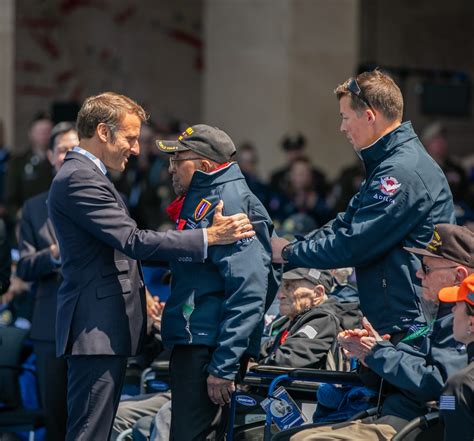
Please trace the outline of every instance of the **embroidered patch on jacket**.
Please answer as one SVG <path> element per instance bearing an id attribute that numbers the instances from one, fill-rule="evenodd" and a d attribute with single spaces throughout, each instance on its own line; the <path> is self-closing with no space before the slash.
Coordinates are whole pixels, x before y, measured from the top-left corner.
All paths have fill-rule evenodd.
<path id="1" fill-rule="evenodd" d="M 240 239 L 240 240 L 236 242 L 236 245 L 243 245 L 247 243 L 252 242 L 255 238 L 255 236 L 247 238 Z"/>
<path id="2" fill-rule="evenodd" d="M 440 400 L 440 404 L 439 406 L 440 410 L 455 410 L 456 405 L 455 404 L 455 397 L 451 395 L 441 395 Z"/>
<path id="3" fill-rule="evenodd" d="M 196 229 L 198 226 L 194 221 L 188 218 L 186 222 L 186 226 L 191 229 Z"/>
<path id="4" fill-rule="evenodd" d="M 205 216 L 212 204 L 207 200 L 206 199 L 202 199 L 199 203 L 195 209 L 194 214 L 194 220 L 199 221 Z"/>
<path id="5" fill-rule="evenodd" d="M 433 236 L 427 247 L 428 250 L 433 252 L 437 252 L 439 247 L 443 245 L 441 238 L 441 237 L 435 226 L 434 229 Z"/>
<path id="6" fill-rule="evenodd" d="M 296 334 L 301 334 L 299 333 L 306 335 L 308 338 L 313 339 L 317 336 L 318 332 L 316 329 L 309 325 L 306 325 L 301 329 L 296 332 Z"/>
<path id="7" fill-rule="evenodd" d="M 398 190 L 401 186 L 401 182 L 400 184 L 397 179 L 393 177 L 382 177 L 380 180 L 380 187 L 379 187 L 382 193 L 387 196 L 393 196 Z"/>

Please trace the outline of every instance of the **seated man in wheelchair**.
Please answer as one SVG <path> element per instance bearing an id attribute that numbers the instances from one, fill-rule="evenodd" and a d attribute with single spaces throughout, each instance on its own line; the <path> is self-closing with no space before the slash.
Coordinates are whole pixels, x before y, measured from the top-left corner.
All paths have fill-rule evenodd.
<path id="1" fill-rule="evenodd" d="M 474 269 L 470 265 L 469 257 L 474 251 L 474 235 L 464 227 L 445 224 L 436 225 L 433 238 L 426 249 L 407 249 L 423 258 L 422 265 L 416 275 L 421 279 L 424 300 L 438 303 L 437 317 L 426 326 L 415 329 L 410 329 L 402 340 L 395 345 L 379 335 L 368 321 L 364 319 L 363 328 L 341 333 L 338 339 L 343 348 L 356 358 L 374 374 L 380 378 L 380 388 L 385 395 L 383 403 L 377 415 L 363 419 L 326 426 L 307 428 L 302 427 L 300 431 L 282 432 L 274 438 L 280 440 L 289 439 L 293 441 L 342 439 L 389 440 L 411 420 L 427 412 L 426 402 L 438 400 L 447 377 L 466 366 L 467 359 L 464 351 L 459 351 L 452 330 L 453 316 L 451 312 L 452 304 L 439 304 L 437 294 L 441 288 L 461 283 Z"/>

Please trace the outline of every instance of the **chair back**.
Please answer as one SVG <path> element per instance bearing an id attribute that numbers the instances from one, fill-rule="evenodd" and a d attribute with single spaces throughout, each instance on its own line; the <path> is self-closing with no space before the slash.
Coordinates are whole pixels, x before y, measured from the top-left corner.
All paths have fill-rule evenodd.
<path id="1" fill-rule="evenodd" d="M 21 396 L 18 378 L 20 373 L 21 368 L 20 364 L 21 360 L 21 354 L 23 343 L 30 331 L 13 327 L 0 327 L 0 409 L 14 409 L 21 406 Z"/>

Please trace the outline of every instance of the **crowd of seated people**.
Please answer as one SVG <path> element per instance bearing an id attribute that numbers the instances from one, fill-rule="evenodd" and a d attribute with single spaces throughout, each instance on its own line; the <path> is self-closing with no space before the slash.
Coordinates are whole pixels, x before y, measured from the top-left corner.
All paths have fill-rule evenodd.
<path id="1" fill-rule="evenodd" d="M 354 430 L 380 430 L 385 437 L 397 432 L 410 419 L 426 411 L 426 401 L 437 400 L 446 379 L 467 365 L 465 354 L 459 351 L 452 332 L 452 317 L 449 306 L 436 306 L 437 315 L 427 329 L 416 329 L 400 341 L 392 341 L 380 335 L 367 323 L 362 324 L 358 306 L 355 276 L 350 268 L 332 271 L 299 268 L 284 273 L 277 301 L 278 313 L 272 324 L 270 335 L 262 342 L 260 359 L 256 363 L 273 366 L 327 368 L 331 349 L 341 330 L 355 330 L 339 338 L 339 344 L 359 361 L 369 385 L 379 392 L 381 377 L 385 400 L 377 418 Z M 0 211 L 10 238 L 5 244 L 29 246 L 28 253 L 23 249 L 18 274 L 14 262 L 11 284 L 2 281 L 0 301 L 0 326 L 11 325 L 28 326 L 34 319 L 42 283 L 58 283 L 60 263 L 52 242 L 40 247 L 38 243 L 24 245 L 24 237 L 18 236 L 22 219 L 39 230 L 36 210 L 32 211 L 30 199 L 46 192 L 54 174 L 54 140 L 57 135 L 49 118 L 42 113 L 29 126 L 29 147 L 1 157 Z M 340 210 L 362 182 L 364 173 L 359 163 L 347 169 L 330 185 L 323 172 L 312 165 L 305 152 L 306 140 L 302 135 L 286 136 L 281 144 L 287 159 L 285 166 L 273 173 L 268 184 L 259 176 L 257 149 L 249 143 L 241 147 L 237 159 L 252 191 L 260 198 L 282 232 L 290 235 L 304 234 L 323 225 Z M 182 129 L 181 125 L 161 127 L 150 124 L 143 127 L 140 140 L 141 154 L 133 158 L 124 174 L 109 174 L 126 201 L 131 213 L 141 228 L 166 229 L 173 227 L 165 211 L 174 197 L 170 182 L 167 160 L 153 147 L 156 138 L 175 138 Z M 112 440 L 124 430 L 134 428 L 134 439 L 166 439 L 169 428 L 170 391 L 130 397 L 122 401 L 117 414 Z M 442 167 L 452 188 L 459 222 L 472 228 L 474 224 L 474 178 L 448 156 L 444 129 L 437 126 L 424 132 L 424 140 L 427 150 Z M 437 304 L 436 292 L 443 287 L 460 282 L 474 269 L 463 259 L 424 255 L 424 267 L 419 273 L 428 300 Z M 149 327 L 150 353 L 140 367 L 145 367 L 155 356 L 166 358 L 159 341 L 160 312 L 163 306 L 159 299 L 149 295 L 150 324 L 155 324 Z M 26 275 L 25 258 L 34 251 L 48 257 L 48 272 Z M 435 268 L 445 259 L 443 266 L 451 265 L 452 281 L 444 273 L 441 281 Z M 43 379 L 47 377 L 48 359 L 44 352 L 38 366 Z M 447 230 L 445 242 L 459 233 Z M 40 387 L 43 401 L 49 393 Z M 408 374 L 416 365 L 417 377 Z M 304 432 L 290 439 L 304 439 Z M 0 135 L 0 152 L 5 148 Z M 35 342 L 37 348 L 46 346 Z M 52 341 L 49 337 L 39 341 Z"/>

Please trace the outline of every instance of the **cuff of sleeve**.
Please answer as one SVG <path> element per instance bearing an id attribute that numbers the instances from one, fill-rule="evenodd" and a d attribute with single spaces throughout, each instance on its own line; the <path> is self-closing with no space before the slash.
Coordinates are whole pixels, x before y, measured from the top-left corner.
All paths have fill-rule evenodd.
<path id="1" fill-rule="evenodd" d="M 234 381 L 237 374 L 237 370 L 234 372 L 227 372 L 219 370 L 214 368 L 210 365 L 207 370 L 208 370 L 208 373 L 216 377 L 228 380 Z"/>
<path id="2" fill-rule="evenodd" d="M 380 341 L 376 343 L 376 344 L 368 354 L 365 358 L 365 362 L 370 365 L 370 362 L 375 360 L 377 356 L 377 352 L 386 348 L 394 348 L 393 344 L 389 341 Z"/>

